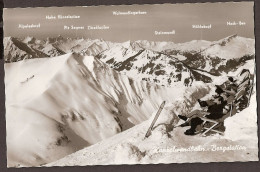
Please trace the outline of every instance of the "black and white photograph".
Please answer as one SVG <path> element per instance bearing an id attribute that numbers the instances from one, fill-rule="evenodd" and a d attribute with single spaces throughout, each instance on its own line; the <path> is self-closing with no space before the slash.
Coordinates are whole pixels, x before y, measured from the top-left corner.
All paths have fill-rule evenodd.
<path id="1" fill-rule="evenodd" d="M 256 88 L 254 14 L 254 2 L 246 2 L 186 3 L 164 4 L 83 6 L 61 7 L 6 8 L 3 10 L 5 87 L 7 167 L 19 168 L 24 167 L 83 166 L 104 165 L 195 163 L 226 162 L 241 162 L 258 161 L 258 138 Z"/>

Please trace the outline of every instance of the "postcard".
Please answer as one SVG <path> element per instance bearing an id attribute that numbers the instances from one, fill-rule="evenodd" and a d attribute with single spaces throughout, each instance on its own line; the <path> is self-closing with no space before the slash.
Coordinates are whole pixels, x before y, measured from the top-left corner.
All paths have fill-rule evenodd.
<path id="1" fill-rule="evenodd" d="M 255 63 L 254 2 L 226 2 L 224 3 L 194 3 L 94 6 L 19 8 L 5 8 L 3 16 L 4 22 L 4 50 L 5 70 L 7 167 L 15 167 L 87 166 L 92 165 L 151 164 L 229 162 L 258 161 L 257 113 Z"/>

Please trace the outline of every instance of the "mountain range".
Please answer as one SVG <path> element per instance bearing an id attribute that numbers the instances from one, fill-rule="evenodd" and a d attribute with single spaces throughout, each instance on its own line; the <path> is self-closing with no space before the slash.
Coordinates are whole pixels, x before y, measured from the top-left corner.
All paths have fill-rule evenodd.
<path id="1" fill-rule="evenodd" d="M 215 90 L 215 85 L 223 83 L 229 74 L 236 76 L 244 68 L 248 68 L 253 74 L 254 40 L 240 37 L 235 35 L 215 42 L 201 41 L 193 41 L 181 44 L 175 44 L 170 42 L 129 41 L 122 43 L 113 43 L 99 39 L 93 40 L 80 38 L 76 39 L 59 37 L 42 40 L 31 37 L 22 39 L 10 37 L 4 38 L 5 68 L 5 77 L 7 144 L 7 163 L 9 167 L 32 166 L 37 166 L 52 162 L 86 147 L 98 147 L 99 143 L 122 132 L 121 136 L 131 132 L 131 129 L 145 121 L 145 129 L 151 121 L 162 101 L 166 101 L 167 115 L 164 115 L 164 122 L 157 128 L 159 136 L 153 134 L 157 145 L 161 137 L 165 142 L 165 138 L 177 123 L 177 114 L 186 114 L 198 106 L 197 99 L 211 97 Z M 134 142 L 142 143 L 144 129 L 136 130 L 136 136 L 128 138 Z M 92 164 L 99 164 L 98 157 L 94 157 Z M 182 139 L 183 131 L 176 130 L 178 133 Z M 124 148 L 118 150 L 113 148 L 119 154 Z M 132 145 L 125 147 L 132 150 Z M 239 49 L 239 53 L 233 51 Z M 122 143 L 115 139 L 116 143 Z"/>
<path id="2" fill-rule="evenodd" d="M 33 37 L 28 37 L 21 39 L 10 37 L 4 38 L 4 49 L 5 63 L 14 62 L 26 59 L 49 57 L 54 57 L 73 52 L 79 53 L 84 56 L 89 55 L 96 57 L 107 64 L 112 68 L 130 77 L 140 81 L 142 80 L 155 83 L 164 86 L 172 86 L 180 83 L 189 86 L 194 81 L 212 82 L 213 77 L 220 76 L 222 72 L 227 73 L 235 70 L 240 66 L 246 63 L 246 61 L 254 59 L 255 52 L 254 45 L 254 39 L 244 38 L 236 35 L 232 35 L 223 39 L 213 42 L 201 40 L 196 40 L 184 43 L 180 43 L 176 44 L 172 42 L 155 42 L 142 40 L 134 41 L 128 41 L 121 43 L 115 43 L 99 39 L 94 40 L 81 38 L 64 38 L 61 36 L 40 40 Z"/>
<path id="3" fill-rule="evenodd" d="M 122 74 L 111 68 L 100 60 L 92 56 L 83 56 L 77 53 L 70 53 L 52 58 L 38 58 L 5 64 L 6 106 L 7 140 L 8 153 L 7 157 L 9 166 L 17 166 L 17 164 L 22 164 L 26 166 L 37 165 L 56 160 L 60 158 L 84 147 L 92 145 L 98 142 L 130 128 L 148 119 L 153 112 L 157 109 L 162 101 L 172 102 L 183 94 L 184 90 L 180 90 L 176 94 L 176 89 L 172 87 L 165 87 L 144 81 L 138 82 Z M 203 96 L 209 91 L 209 87 L 204 85 L 196 91 L 199 97 Z M 197 102 L 194 98 L 193 102 Z"/>

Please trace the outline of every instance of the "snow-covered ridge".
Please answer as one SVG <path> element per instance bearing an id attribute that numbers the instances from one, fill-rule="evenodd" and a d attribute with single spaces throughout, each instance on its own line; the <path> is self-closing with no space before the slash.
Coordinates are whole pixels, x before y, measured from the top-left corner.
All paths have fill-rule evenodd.
<path id="1" fill-rule="evenodd" d="M 39 40 L 33 37 L 28 37 L 24 39 L 12 38 L 5 38 L 5 62 L 12 62 L 29 58 L 53 57 L 73 52 L 79 53 L 82 55 L 92 55 L 99 58 L 104 62 L 110 65 L 110 67 L 138 80 L 143 80 L 153 82 L 165 86 L 171 86 L 180 84 L 191 85 L 193 81 L 212 82 L 210 75 L 219 75 L 224 72 L 226 73 L 235 70 L 249 60 L 253 59 L 255 52 L 253 39 L 240 37 L 235 34 L 226 38 L 216 41 L 211 42 L 202 40 L 194 40 L 189 42 L 176 44 L 172 42 L 164 42 L 134 41 L 128 41 L 121 43 L 114 43 L 100 39 L 95 40 L 80 38 L 64 38 L 61 36 L 54 38 L 48 38 L 45 40 Z M 195 69 L 202 71 L 199 74 Z M 203 75 L 206 71 L 208 75 Z"/>
<path id="2" fill-rule="evenodd" d="M 99 55 L 99 59 L 108 64 L 112 68 L 128 76 L 140 81 L 144 80 L 161 85 L 166 86 L 172 86 L 178 84 L 180 84 L 188 86 L 192 85 L 193 81 L 197 80 L 194 74 L 195 71 L 190 71 L 192 70 L 176 58 L 171 56 L 166 55 L 158 52 L 146 49 L 142 49 L 134 50 L 131 48 L 127 49 L 123 47 L 115 47 L 107 51 L 105 51 Z M 203 74 L 201 74 L 201 78 L 203 78 Z M 201 79 L 201 80 L 206 81 Z"/>
<path id="3" fill-rule="evenodd" d="M 170 145 L 186 146 L 194 141 L 183 135 L 184 129 L 171 130 L 178 121 L 175 115 L 189 113 L 195 106 L 198 98 L 202 98 L 210 92 L 214 91 L 214 85 L 196 81 L 191 87 L 164 87 L 144 81 L 139 82 L 113 69 L 107 64 L 92 56 L 83 56 L 77 53 L 69 53 L 64 55 L 52 58 L 42 58 L 28 59 L 17 62 L 5 64 L 7 141 L 7 152 L 8 166 L 36 166 L 52 162 L 81 149 L 78 158 L 86 157 L 75 163 L 76 156 L 72 155 L 71 163 L 67 163 L 67 158 L 63 161 L 51 165 L 88 165 L 98 164 L 96 156 L 100 156 L 104 164 L 122 163 L 122 157 L 128 157 L 124 163 L 144 163 L 177 162 L 182 161 L 196 162 L 197 159 L 185 158 L 182 154 L 178 154 L 176 159 L 172 159 L 172 154 L 153 154 L 151 146 Z M 142 142 L 145 130 L 163 99 L 168 103 L 151 138 Z M 140 55 L 144 52 L 145 56 L 137 57 L 146 61 L 148 57 L 156 60 L 158 52 L 147 50 L 139 50 Z M 219 139 L 214 137 L 210 140 L 195 137 L 195 143 L 202 144 L 202 143 L 211 144 Z M 254 62 L 251 60 L 238 70 L 248 68 L 252 74 Z M 254 151 L 255 147 L 250 147 L 250 156 L 255 161 Z M 226 145 L 232 143 L 225 138 L 218 143 Z M 217 78 L 213 81 L 223 82 L 223 77 Z M 243 154 L 237 160 L 242 160 L 247 157 Z M 209 161 L 207 154 L 203 154 L 202 157 L 206 157 L 205 162 Z M 170 139 L 170 135 L 181 141 L 176 143 L 176 139 Z M 233 132 L 229 129 L 228 134 L 232 137 Z M 253 131 L 250 126 L 246 132 Z M 200 75 L 207 75 L 201 71 Z M 239 117 L 235 121 L 241 122 Z M 94 151 L 95 155 L 88 151 Z M 91 145 L 90 148 L 82 149 Z M 250 124 L 255 121 L 250 120 Z M 189 155 L 190 158 L 197 156 L 193 156 Z"/>
<path id="4" fill-rule="evenodd" d="M 245 38 L 235 35 L 233 35 L 213 43 L 211 46 L 204 50 L 202 54 L 206 56 L 214 57 L 218 57 L 224 59 L 234 59 L 240 57 L 241 57 L 244 55 L 254 55 L 255 53 L 255 39 Z"/>
<path id="5" fill-rule="evenodd" d="M 220 58 L 235 58 L 239 55 L 246 54 L 254 54 L 254 39 L 249 38 L 245 38 L 235 35 L 230 36 L 226 38 L 216 41 L 211 42 L 203 40 L 195 40 L 188 42 L 183 43 L 165 42 L 156 42 L 144 40 L 132 41 L 127 41 L 122 43 L 118 43 L 102 40 L 104 39 L 97 39 L 73 38 L 65 38 L 59 35 L 58 37 L 49 38 L 43 39 L 38 39 L 30 36 L 23 38 L 15 38 L 16 40 L 24 43 L 30 45 L 48 56 L 52 57 L 54 55 L 51 55 L 42 50 L 46 45 L 51 44 L 56 48 L 65 53 L 74 52 L 80 53 L 82 51 L 87 51 L 88 47 L 91 52 L 91 45 L 99 47 L 100 50 L 94 53 L 88 52 L 87 56 L 88 55 L 96 55 L 101 52 L 105 50 L 109 49 L 115 46 L 122 46 L 128 49 L 130 46 L 137 51 L 141 49 L 147 49 L 159 52 L 166 51 L 191 52 L 200 52 L 204 51 L 206 56 L 210 55 L 217 56 Z M 10 37 L 6 37 L 4 40 L 5 45 L 5 49 L 8 49 L 7 43 L 14 38 Z M 231 48 L 240 48 L 240 50 L 234 55 L 234 50 L 229 53 Z M 10 60 L 6 58 L 6 62 L 10 62 L 22 60 L 24 58 Z M 224 54 L 229 51 L 227 55 Z M 9 50 L 13 51 L 12 49 Z"/>
<path id="6" fill-rule="evenodd" d="M 203 41 L 192 41 L 196 46 L 195 42 L 197 42 L 199 49 L 195 50 L 190 45 L 184 46 L 188 49 L 184 51 L 182 50 L 168 50 L 164 52 L 169 55 L 175 56 L 188 66 L 192 68 L 206 71 L 211 73 L 215 75 L 219 75 L 224 72 L 225 73 L 236 70 L 249 60 L 254 59 L 255 53 L 255 40 L 253 39 L 241 37 L 236 35 L 233 35 L 226 38 L 216 41 L 211 42 L 206 46 L 204 46 L 200 43 Z M 186 58 L 178 58 L 180 56 Z"/>
<path id="7" fill-rule="evenodd" d="M 203 92 L 197 92 L 201 86 L 197 85 L 197 87 L 193 86 L 189 88 L 177 99 L 172 102 L 167 104 L 155 125 L 152 135 L 148 138 L 144 139 L 145 134 L 155 114 L 155 111 L 152 117 L 128 130 L 100 142 L 96 144 L 78 151 L 59 160 L 44 166 L 80 166 L 91 165 L 130 164 L 155 164 L 164 163 L 219 162 L 254 161 L 258 161 L 257 117 L 256 112 L 256 89 L 255 85 L 251 96 L 249 107 L 231 117 L 228 117 L 224 122 L 226 129 L 223 137 L 217 134 L 205 137 L 199 135 L 193 136 L 187 136 L 182 133 L 188 128 L 172 127 L 182 123 L 177 116 L 179 114 L 185 114 L 191 111 L 192 107 L 196 109 L 199 106 L 195 103 L 199 94 L 202 94 L 203 98 L 208 99 L 214 90 Z M 250 70 L 250 74 L 254 72 L 254 62 L 252 60 L 235 72 L 230 72 L 228 76 L 237 76 L 244 68 Z M 226 75 L 214 80 L 215 84 L 219 84 L 228 79 Z M 190 150 L 185 153 L 185 149 Z M 207 151 L 199 151 L 205 149 Z"/>
<path id="8" fill-rule="evenodd" d="M 76 53 L 72 53 L 52 58 L 46 58 L 25 60 L 17 62 L 5 64 L 6 104 L 7 138 L 8 152 L 8 166 L 16 166 L 20 164 L 24 166 L 34 166 L 53 161 L 82 148 L 96 143 L 102 140 L 112 136 L 137 124 L 148 119 L 155 110 L 159 107 L 160 103 L 164 100 L 171 102 L 183 94 L 181 90 L 176 93 L 176 88 L 167 88 L 145 82 L 137 82 L 130 78 L 117 72 L 99 60 L 92 56 L 82 56 Z"/>

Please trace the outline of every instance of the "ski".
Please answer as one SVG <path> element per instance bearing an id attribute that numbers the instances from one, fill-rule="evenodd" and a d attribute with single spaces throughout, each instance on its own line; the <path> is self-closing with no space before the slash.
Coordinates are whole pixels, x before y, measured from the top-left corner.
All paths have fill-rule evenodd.
<path id="1" fill-rule="evenodd" d="M 148 138 L 151 134 L 151 132 L 155 123 L 157 120 L 161 112 L 164 107 L 165 103 L 165 101 L 163 101 L 163 102 L 160 106 L 151 124 L 145 136 L 145 138 Z"/>

